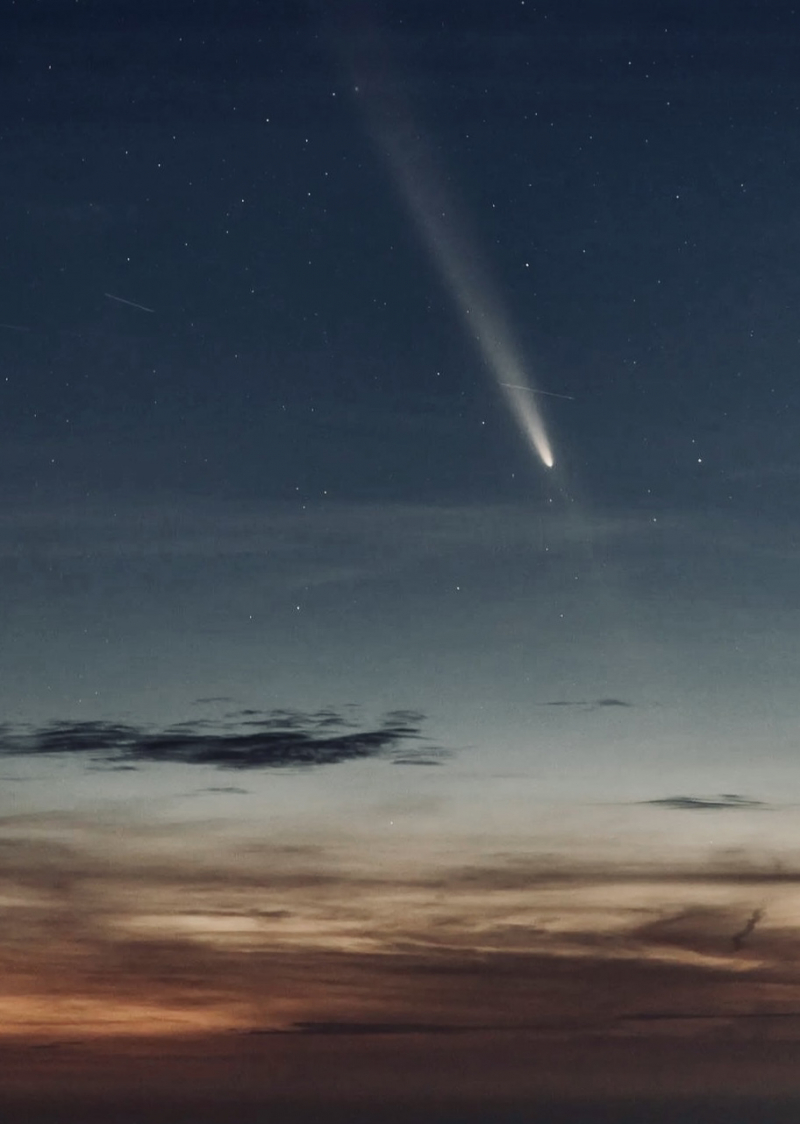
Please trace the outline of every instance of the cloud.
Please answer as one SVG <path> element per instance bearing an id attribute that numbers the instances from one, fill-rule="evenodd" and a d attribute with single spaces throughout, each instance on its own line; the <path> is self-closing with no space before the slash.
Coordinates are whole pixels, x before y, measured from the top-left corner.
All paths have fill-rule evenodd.
<path id="1" fill-rule="evenodd" d="M 104 823 L 95 818 L 13 816 L 0 821 L 0 899 L 2 903 L 0 1039 L 10 1034 L 171 1033 L 176 1030 L 276 1031 L 316 1039 L 435 1036 L 482 1029 L 603 1033 L 627 1018 L 707 1012 L 727 1020 L 753 1009 L 782 1016 L 797 1009 L 796 936 L 791 914 L 800 883 L 796 869 L 790 882 L 766 869 L 650 866 L 553 864 L 551 855 L 513 863 L 501 858 L 474 870 L 440 863 L 426 871 L 411 863 L 338 861 L 330 846 L 294 848 L 270 842 L 196 838 L 185 824 L 153 839 L 153 828 L 115 817 Z M 758 921 L 758 948 L 730 947 L 733 933 L 749 936 Z M 753 915 L 753 892 L 770 900 L 769 914 Z"/>
<path id="2" fill-rule="evenodd" d="M 17 732 L 6 726 L 0 732 L 0 756 L 67 756 L 84 758 L 91 764 L 124 769 L 152 763 L 175 763 L 212 766 L 235 771 L 276 768 L 304 768 L 388 755 L 399 750 L 398 764 L 431 763 L 431 748 L 417 751 L 414 745 L 421 737 L 422 713 L 402 709 L 387 713 L 380 723 L 369 728 L 357 728 L 351 716 L 346 717 L 331 709 L 309 712 L 276 709 L 268 712 L 247 711 L 248 719 L 235 715 L 214 722 L 202 719 L 178 723 L 160 730 L 134 724 L 99 721 L 61 721 Z"/>
<path id="3" fill-rule="evenodd" d="M 437 750 L 433 752 L 440 756 L 427 755 L 395 757 L 392 762 L 394 765 L 410 766 L 435 767 L 441 766 L 444 763 L 443 758 L 447 756 L 447 752 L 443 750 Z"/>
<path id="4" fill-rule="evenodd" d="M 378 1022 L 314 1021 L 297 1021 L 285 1030 L 265 1030 L 254 1029 L 246 1031 L 247 1034 L 287 1034 L 344 1036 L 383 1035 L 433 1034 L 446 1034 L 461 1033 L 486 1029 L 480 1026 L 454 1025 L 439 1023 L 417 1022 Z"/>
<path id="5" fill-rule="evenodd" d="M 192 558 L 250 557 L 295 588 L 377 574 L 395 573 L 430 557 L 463 559 L 466 553 L 494 557 L 500 542 L 508 552 L 546 554 L 572 549 L 588 540 L 637 543 L 683 525 L 687 521 L 664 514 L 656 526 L 636 512 L 598 513 L 579 523 L 541 508 L 512 503 L 434 504 L 354 502 L 310 504 L 300 513 L 286 503 L 254 504 L 241 501 L 233 505 L 178 503 L 162 500 L 99 501 L 71 508 L 69 520 L 64 518 L 64 504 L 33 503 L 27 494 L 15 503 L 8 501 L 0 518 L 0 559 L 29 558 L 83 562 L 125 557 Z M 18 447 L 21 458 L 30 456 L 29 442 Z M 543 535 L 542 517 L 546 516 L 546 541 Z"/>
<path id="6" fill-rule="evenodd" d="M 594 711 L 599 709 L 622 708 L 631 708 L 634 704 L 616 697 L 606 697 L 590 700 L 570 700 L 564 699 L 548 701 L 541 705 L 552 707 L 575 708 L 585 711 Z"/>
<path id="7" fill-rule="evenodd" d="M 734 794 L 721 794 L 714 797 L 697 797 L 680 795 L 646 801 L 644 803 L 651 806 L 677 810 L 714 810 L 766 808 L 765 803 L 756 799 Z"/>
<path id="8" fill-rule="evenodd" d="M 734 934 L 732 938 L 732 943 L 734 951 L 740 951 L 748 937 L 753 933 L 759 922 L 763 919 L 764 911 L 760 909 L 756 909 L 752 913 L 741 930 Z"/>

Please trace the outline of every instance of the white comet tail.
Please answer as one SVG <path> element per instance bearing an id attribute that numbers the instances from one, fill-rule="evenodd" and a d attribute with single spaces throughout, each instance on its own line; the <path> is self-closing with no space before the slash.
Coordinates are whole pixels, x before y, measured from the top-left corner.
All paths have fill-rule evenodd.
<path id="1" fill-rule="evenodd" d="M 551 446 L 547 436 L 541 416 L 528 395 L 527 390 L 515 387 L 506 390 L 506 397 L 519 424 L 531 445 L 547 468 L 552 468 L 554 464 L 554 458 Z"/>
<path id="2" fill-rule="evenodd" d="M 459 234 L 448 216 L 450 208 L 438 184 L 438 178 L 426 167 L 416 131 L 398 126 L 396 116 L 390 126 L 384 118 L 378 124 L 378 133 L 401 193 L 423 237 L 424 241 L 469 333 L 476 342 L 483 358 L 532 451 L 547 468 L 553 468 L 554 457 L 542 414 L 534 397 L 535 388 L 529 385 L 513 335 L 488 282 L 474 265 L 476 254 Z"/>

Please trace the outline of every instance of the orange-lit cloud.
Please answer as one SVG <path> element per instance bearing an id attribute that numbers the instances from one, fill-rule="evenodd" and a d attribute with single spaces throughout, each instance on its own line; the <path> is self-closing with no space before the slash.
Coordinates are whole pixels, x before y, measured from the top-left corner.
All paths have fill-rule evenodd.
<path id="1" fill-rule="evenodd" d="M 756 1014 L 782 1018 L 783 1035 L 800 1035 L 800 960 L 795 947 L 800 915 L 800 873 L 750 866 L 740 860 L 710 868 L 598 863 L 594 866 L 500 857 L 480 867 L 362 863 L 357 872 L 317 847 L 296 848 L 262 843 L 189 853 L 185 846 L 147 853 L 146 832 L 130 830 L 123 841 L 86 823 L 71 839 L 37 838 L 22 822 L 11 822 L 0 841 L 0 1015 L 4 1036 L 184 1033 L 261 1028 L 287 1031 L 308 1023 L 433 1023 L 452 1029 L 475 1027 L 651 1034 L 721 1019 L 731 1026 Z"/>

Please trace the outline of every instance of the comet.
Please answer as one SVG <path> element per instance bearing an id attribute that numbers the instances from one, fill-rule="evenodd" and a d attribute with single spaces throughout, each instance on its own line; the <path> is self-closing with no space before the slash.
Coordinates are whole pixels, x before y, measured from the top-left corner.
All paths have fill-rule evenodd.
<path id="1" fill-rule="evenodd" d="M 453 216 L 452 204 L 442 186 L 443 176 L 436 174 L 435 165 L 403 105 L 388 90 L 383 80 L 365 81 L 361 72 L 358 76 L 357 92 L 366 109 L 376 145 L 383 154 L 400 195 L 466 328 L 531 450 L 545 467 L 553 468 L 554 455 L 543 417 L 534 396 L 537 392 L 527 375 L 521 351 L 491 283 L 479 266 L 474 244 L 464 236 Z"/>
<path id="2" fill-rule="evenodd" d="M 489 281 L 479 272 L 475 253 L 448 217 L 451 208 L 435 185 L 435 177 L 424 168 L 422 161 L 406 148 L 401 138 L 390 135 L 387 150 L 403 198 L 454 304 L 530 447 L 547 468 L 553 468 L 554 457 L 541 412 L 531 393 L 533 389 L 526 376 L 521 354 Z"/>

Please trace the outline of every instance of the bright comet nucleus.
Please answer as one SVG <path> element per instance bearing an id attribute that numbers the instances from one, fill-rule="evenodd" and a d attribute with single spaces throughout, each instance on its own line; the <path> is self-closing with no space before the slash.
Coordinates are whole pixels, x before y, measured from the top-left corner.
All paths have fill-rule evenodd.
<path id="1" fill-rule="evenodd" d="M 514 390 L 507 397 L 517 421 L 528 440 L 530 445 L 536 452 L 544 465 L 548 468 L 552 468 L 554 464 L 554 458 L 551 445 L 546 434 L 541 416 L 530 398 L 530 393 L 522 390 Z"/>

